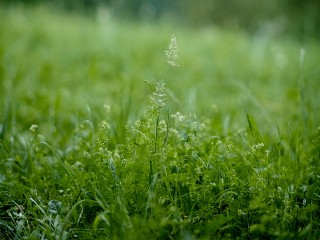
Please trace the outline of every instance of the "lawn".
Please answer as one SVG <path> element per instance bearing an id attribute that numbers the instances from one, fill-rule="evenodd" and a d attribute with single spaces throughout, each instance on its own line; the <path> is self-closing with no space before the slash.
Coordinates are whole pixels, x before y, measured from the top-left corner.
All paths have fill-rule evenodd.
<path id="1" fill-rule="evenodd" d="M 266 28 L 254 34 L 211 26 L 195 28 L 173 23 L 169 19 L 156 22 L 142 21 L 138 22 L 115 18 L 108 9 L 99 9 L 96 14 L 67 13 L 40 6 L 31 8 L 15 6 L 0 8 L 0 239 L 255 239 L 320 239 L 320 227 L 320 93 L 320 43 L 312 39 L 299 41 Z M 172 49 L 171 60 L 166 52 Z"/>

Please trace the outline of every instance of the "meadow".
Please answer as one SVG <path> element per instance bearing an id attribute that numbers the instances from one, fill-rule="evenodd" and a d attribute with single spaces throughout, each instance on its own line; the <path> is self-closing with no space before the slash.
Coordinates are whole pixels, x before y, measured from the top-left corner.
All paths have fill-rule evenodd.
<path id="1" fill-rule="evenodd" d="M 106 9 L 99 9 L 96 14 L 86 15 L 53 10 L 42 6 L 30 8 L 16 6 L 0 9 L 0 239 L 270 239 L 320 239 L 320 113 L 319 109 L 320 97 L 320 43 L 314 39 L 299 41 L 291 37 L 279 34 L 272 28 L 263 28 L 254 34 L 211 26 L 194 28 L 164 20 L 157 22 L 143 21 L 139 22 L 117 19 Z"/>

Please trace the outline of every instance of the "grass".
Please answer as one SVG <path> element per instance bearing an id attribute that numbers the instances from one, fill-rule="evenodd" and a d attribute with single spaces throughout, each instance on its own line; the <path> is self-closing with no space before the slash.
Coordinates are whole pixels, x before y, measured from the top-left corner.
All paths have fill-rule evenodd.
<path id="1" fill-rule="evenodd" d="M 320 173 L 319 164 L 320 150 L 319 101 L 319 44 L 311 40 L 303 43 L 266 32 L 253 35 L 211 27 L 188 29 L 167 22 L 151 23 L 130 23 L 115 19 L 104 9 L 93 16 L 83 16 L 52 11 L 44 7 L 27 8 L 13 7 L 0 10 L 0 94 L 0 239 L 316 239 L 320 237 Z M 173 32 L 177 40 L 178 50 L 177 67 L 168 65 L 166 55 Z"/>

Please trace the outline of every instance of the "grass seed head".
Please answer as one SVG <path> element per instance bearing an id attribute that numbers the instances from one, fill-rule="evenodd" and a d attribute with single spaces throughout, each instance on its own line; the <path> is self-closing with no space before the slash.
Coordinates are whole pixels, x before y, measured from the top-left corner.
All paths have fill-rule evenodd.
<path id="1" fill-rule="evenodd" d="M 178 56 L 178 52 L 177 41 L 175 35 L 173 34 L 171 38 L 169 46 L 167 51 L 165 51 L 165 52 L 167 59 L 168 64 L 173 67 L 177 67 L 179 66 L 176 62 L 176 60 Z"/>

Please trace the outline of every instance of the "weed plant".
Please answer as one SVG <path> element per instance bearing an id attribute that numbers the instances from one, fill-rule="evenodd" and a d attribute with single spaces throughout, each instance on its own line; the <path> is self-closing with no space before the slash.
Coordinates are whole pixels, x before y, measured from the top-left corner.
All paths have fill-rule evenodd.
<path id="1" fill-rule="evenodd" d="M 311 41 L 302 44 L 291 39 L 274 38 L 265 33 L 252 36 L 215 29 L 173 31 L 166 24 L 126 23 L 112 18 L 107 11 L 102 10 L 94 18 L 49 11 L 43 7 L 29 9 L 14 7 L 0 10 L 0 77 L 1 81 L 0 146 L 0 239 L 320 239 L 320 177 L 319 160 L 320 154 L 319 97 L 319 44 Z"/>

